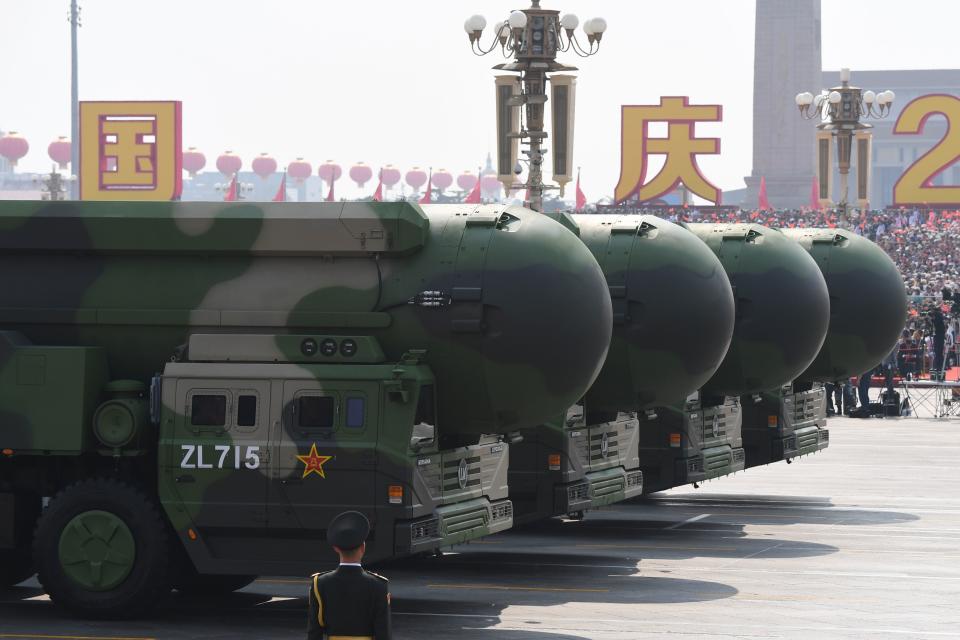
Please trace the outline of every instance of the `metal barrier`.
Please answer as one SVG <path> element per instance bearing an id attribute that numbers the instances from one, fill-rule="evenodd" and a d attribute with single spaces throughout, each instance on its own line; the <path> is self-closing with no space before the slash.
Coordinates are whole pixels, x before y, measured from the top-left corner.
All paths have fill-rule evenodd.
<path id="1" fill-rule="evenodd" d="M 912 381 L 902 380 L 900 386 L 903 390 L 903 400 L 908 401 L 912 411 L 912 417 L 927 417 L 918 415 L 921 409 L 929 413 L 933 419 L 960 418 L 960 382 L 952 381 L 942 381 L 920 380 Z"/>

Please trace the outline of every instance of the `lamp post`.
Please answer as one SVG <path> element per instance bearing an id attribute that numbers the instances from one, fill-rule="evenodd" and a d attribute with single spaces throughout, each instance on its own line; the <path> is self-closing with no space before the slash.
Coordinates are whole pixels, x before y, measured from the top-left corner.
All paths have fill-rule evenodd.
<path id="1" fill-rule="evenodd" d="M 69 20 L 71 28 L 71 140 L 72 144 L 71 151 L 71 170 L 74 175 L 79 175 L 79 101 L 78 78 L 78 29 L 81 25 L 80 10 L 76 0 L 71 0 Z M 78 199 L 78 180 L 71 180 L 70 185 L 70 199 Z"/>
<path id="2" fill-rule="evenodd" d="M 45 179 L 41 179 L 39 176 L 34 178 L 34 183 L 41 186 L 41 200 L 48 201 L 59 201 L 63 200 L 66 192 L 65 186 L 71 190 L 76 180 L 75 176 L 64 178 L 58 171 L 55 165 Z"/>
<path id="3" fill-rule="evenodd" d="M 597 53 L 607 25 L 603 18 L 592 18 L 584 23 L 583 30 L 588 46 L 582 46 L 575 33 L 580 20 L 573 14 L 560 15 L 559 11 L 540 8 L 540 0 L 532 0 L 532 5 L 526 9 L 512 11 L 506 20 L 496 22 L 493 28 L 493 37 L 488 47 L 484 47 L 481 40 L 487 21 L 482 15 L 473 15 L 465 21 L 464 28 L 468 35 L 472 51 L 479 56 L 486 55 L 499 48 L 502 55 L 512 62 L 495 65 L 495 69 L 519 74 L 521 93 L 510 97 L 501 104 L 498 97 L 498 113 L 505 108 L 524 107 L 525 123 L 521 117 L 518 130 L 505 133 L 497 143 L 502 146 L 520 139 L 528 148 L 523 150 L 529 168 L 526 183 L 513 185 L 513 188 L 526 188 L 529 195 L 528 207 L 537 211 L 543 211 L 543 190 L 558 188 L 544 185 L 542 167 L 546 150 L 543 143 L 548 134 L 544 131 L 544 114 L 547 97 L 546 84 L 552 72 L 577 70 L 556 62 L 557 53 L 571 51 L 582 57 L 589 57 Z M 563 152 L 566 166 L 573 162 L 566 149 L 572 150 L 572 125 L 564 130 L 564 139 L 570 141 Z M 523 168 L 515 161 L 512 166 L 498 172 L 501 176 L 511 171 L 518 176 Z M 572 105 L 568 104 L 565 113 L 569 114 L 568 122 L 572 123 Z M 504 159 L 501 148 L 498 159 Z M 555 112 L 554 121 L 556 126 L 557 116 Z"/>
<path id="4" fill-rule="evenodd" d="M 878 93 L 850 85 L 850 68 L 842 68 L 841 73 L 841 86 L 823 91 L 815 96 L 809 92 L 798 93 L 795 100 L 802 117 L 809 120 L 819 119 L 818 128 L 825 146 L 818 145 L 818 170 L 821 188 L 829 194 L 829 172 L 833 170 L 829 158 L 829 138 L 835 139 L 839 167 L 841 198 L 839 204 L 842 222 L 848 223 L 848 185 L 854 136 L 859 132 L 867 132 L 873 125 L 861 121 L 861 117 L 880 119 L 890 116 L 895 94 L 889 90 Z M 868 184 L 865 179 L 869 174 L 869 152 L 858 156 L 858 174 L 863 174 L 862 185 Z M 869 150 L 868 136 L 864 148 Z"/>

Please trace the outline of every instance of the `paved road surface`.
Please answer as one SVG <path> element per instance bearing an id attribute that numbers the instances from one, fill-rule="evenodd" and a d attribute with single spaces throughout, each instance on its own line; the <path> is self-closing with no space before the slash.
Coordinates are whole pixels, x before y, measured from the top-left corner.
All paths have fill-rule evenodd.
<path id="1" fill-rule="evenodd" d="M 960 494 L 955 485 L 960 457 L 960 422 L 906 419 L 868 420 L 831 419 L 831 448 L 791 465 L 780 463 L 709 483 L 698 490 L 685 488 L 589 514 L 583 522 L 554 520 L 456 548 L 442 558 L 401 561 L 381 568 L 392 579 L 396 638 L 542 640 L 674 637 L 803 638 L 960 638 Z M 73 620 L 56 610 L 32 581 L 0 593 L 0 638 L 138 638 L 302 638 L 305 619 L 304 581 L 263 578 L 238 594 L 215 602 L 175 598 L 146 621 L 89 623 Z"/>

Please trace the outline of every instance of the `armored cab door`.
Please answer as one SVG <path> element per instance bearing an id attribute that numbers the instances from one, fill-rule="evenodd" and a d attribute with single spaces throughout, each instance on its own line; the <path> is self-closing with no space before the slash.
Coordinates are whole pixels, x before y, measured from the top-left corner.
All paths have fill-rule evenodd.
<path id="1" fill-rule="evenodd" d="M 168 474 L 167 485 L 172 487 L 179 503 L 185 507 L 191 520 L 211 546 L 218 535 L 229 537 L 244 529 L 265 528 L 268 474 L 268 428 L 270 409 L 270 385 L 263 380 L 202 380 L 180 379 L 176 391 L 177 407 L 172 438 L 163 442 L 168 451 L 161 473 Z"/>
<path id="2" fill-rule="evenodd" d="M 324 530 L 335 515 L 347 510 L 356 510 L 365 514 L 373 524 L 375 520 L 375 491 L 378 427 L 381 401 L 378 384 L 367 382 L 324 382 L 308 380 L 292 380 L 283 383 L 281 431 L 276 450 L 276 474 L 271 483 L 270 527 L 294 537 L 304 537 L 321 542 Z"/>

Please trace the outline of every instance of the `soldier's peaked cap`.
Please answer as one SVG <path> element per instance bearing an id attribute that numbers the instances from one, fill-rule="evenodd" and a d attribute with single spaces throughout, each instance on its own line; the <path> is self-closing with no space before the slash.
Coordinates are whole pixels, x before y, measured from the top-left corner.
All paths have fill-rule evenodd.
<path id="1" fill-rule="evenodd" d="M 331 522 L 327 530 L 327 543 L 343 550 L 351 550 L 360 546 L 366 539 L 370 530 L 369 520 L 361 513 L 356 511 L 346 511 L 336 516 Z"/>

